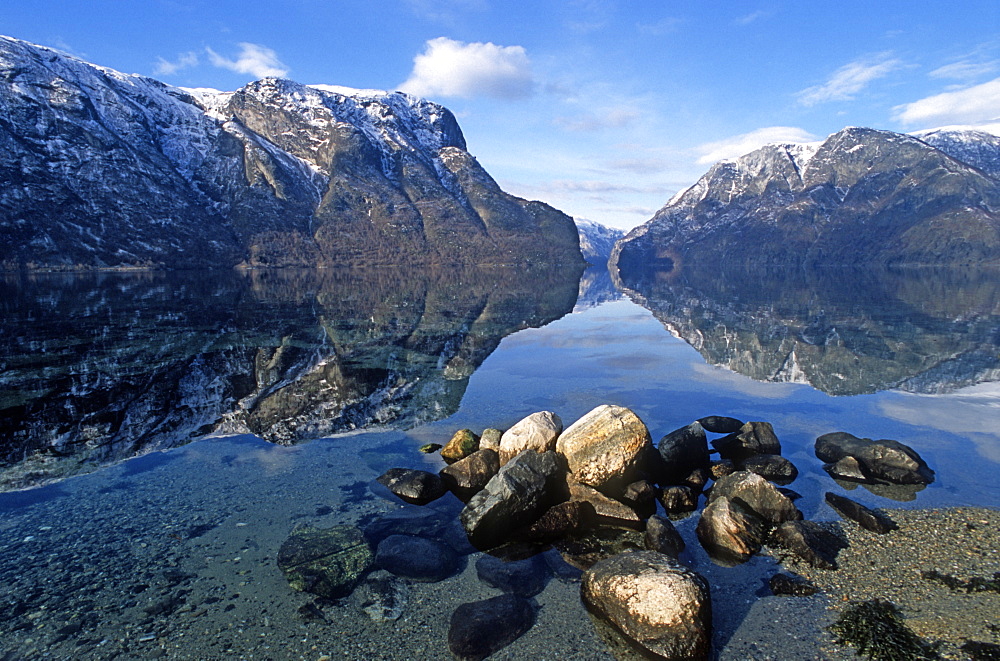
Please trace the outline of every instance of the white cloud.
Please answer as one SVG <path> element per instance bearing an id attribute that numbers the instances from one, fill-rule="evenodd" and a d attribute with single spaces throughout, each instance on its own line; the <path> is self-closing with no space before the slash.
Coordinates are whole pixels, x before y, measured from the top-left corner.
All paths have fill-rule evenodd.
<path id="1" fill-rule="evenodd" d="M 179 54 L 177 60 L 173 62 L 168 61 L 161 57 L 158 57 L 154 70 L 157 75 L 172 75 L 181 70 L 198 66 L 199 60 L 197 53 L 190 51 L 190 52 Z"/>
<path id="2" fill-rule="evenodd" d="M 288 72 L 288 68 L 278 58 L 277 53 L 273 50 L 261 45 L 245 42 L 241 42 L 239 46 L 241 50 L 239 56 L 234 60 L 223 57 L 210 48 L 205 48 L 211 62 L 214 66 L 227 69 L 239 73 L 252 75 L 257 78 L 272 77 L 284 77 Z"/>
<path id="3" fill-rule="evenodd" d="M 971 124 L 1000 119 L 1000 77 L 988 82 L 960 90 L 946 92 L 895 107 L 893 118 L 907 126 L 918 125 L 931 126 L 945 124 Z"/>
<path id="4" fill-rule="evenodd" d="M 748 25 L 764 17 L 768 16 L 768 12 L 761 10 L 759 10 L 737 18 L 733 21 L 739 25 Z"/>
<path id="5" fill-rule="evenodd" d="M 984 62 L 960 61 L 937 68 L 927 75 L 934 78 L 940 78 L 955 79 L 970 82 L 976 78 L 994 73 L 998 68 L 998 62 Z"/>
<path id="6" fill-rule="evenodd" d="M 873 57 L 856 60 L 838 69 L 825 83 L 802 90 L 796 95 L 801 105 L 810 106 L 825 102 L 850 100 L 870 83 L 902 67 L 903 63 L 900 59 L 890 58 L 887 53 Z"/>
<path id="7" fill-rule="evenodd" d="M 401 90 L 419 96 L 439 96 L 462 97 L 490 96 L 495 98 L 512 99 L 525 98 L 533 93 L 534 82 L 529 59 L 524 48 L 520 46 L 499 46 L 492 43 L 466 43 L 442 37 L 427 41 L 425 52 L 414 57 L 414 67 L 408 80 L 400 86 Z"/>
<path id="8" fill-rule="evenodd" d="M 702 165 L 714 163 L 721 160 L 739 157 L 768 144 L 777 143 L 804 143 L 816 141 L 817 137 L 802 129 L 795 127 L 776 126 L 762 128 L 743 134 L 721 140 L 702 144 L 694 149 L 699 155 L 697 163 Z"/>

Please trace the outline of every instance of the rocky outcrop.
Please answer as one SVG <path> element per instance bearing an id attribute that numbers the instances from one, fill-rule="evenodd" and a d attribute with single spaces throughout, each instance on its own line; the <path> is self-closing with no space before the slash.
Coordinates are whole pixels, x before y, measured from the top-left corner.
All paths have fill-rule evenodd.
<path id="1" fill-rule="evenodd" d="M 862 128 L 846 128 L 816 145 L 769 145 L 737 159 L 717 162 L 695 185 L 673 197 L 649 222 L 631 231 L 615 247 L 609 264 L 627 281 L 650 269 L 671 271 L 693 262 L 740 264 L 759 268 L 763 265 L 976 265 L 1000 263 L 1000 182 L 981 170 L 911 136 Z"/>
<path id="2" fill-rule="evenodd" d="M 711 603 L 708 585 L 701 576 L 667 556 L 653 551 L 639 551 L 618 555 L 599 562 L 584 573 L 580 595 L 589 609 L 608 621 L 643 649 L 659 658 L 679 661 L 708 658 L 711 641 Z"/>
<path id="3" fill-rule="evenodd" d="M 863 482 L 887 482 L 893 484 L 925 485 L 934 482 L 934 473 L 915 450 L 904 444 L 894 440 L 883 439 L 875 441 L 857 437 L 845 432 L 834 432 L 818 437 L 815 444 L 815 455 L 827 464 L 826 468 L 836 477 Z"/>
<path id="4" fill-rule="evenodd" d="M 266 78 L 229 93 L 191 92 L 151 79 L 98 67 L 50 49 L 6 37 L 0 38 L 0 101 L 5 109 L 0 139 L 0 268 L 43 268 L 295 266 L 382 264 L 497 264 L 550 263 L 584 264 L 573 219 L 540 202 L 528 202 L 505 193 L 466 150 L 465 140 L 453 115 L 442 106 L 397 92 L 366 92 Z"/>
<path id="5" fill-rule="evenodd" d="M 615 243 L 625 235 L 626 231 L 616 228 L 609 227 L 593 221 L 574 219 L 578 232 L 581 251 L 585 260 L 593 265 L 604 267 L 609 259 Z"/>

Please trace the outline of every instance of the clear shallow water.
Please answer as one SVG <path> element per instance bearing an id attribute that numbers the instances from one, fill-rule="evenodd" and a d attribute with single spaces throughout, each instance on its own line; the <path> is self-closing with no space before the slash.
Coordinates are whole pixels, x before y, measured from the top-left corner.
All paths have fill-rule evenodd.
<path id="1" fill-rule="evenodd" d="M 7 421 L 39 411 L 32 424 L 73 434 L 59 406 L 107 424 L 108 444 L 92 429 L 48 450 L 13 444 L 25 424 L 5 423 L 6 484 L 48 480 L 49 486 L 0 494 L 0 648 L 11 658 L 150 658 L 447 658 L 448 620 L 458 604 L 499 594 L 477 580 L 472 554 L 457 575 L 438 583 L 412 583 L 401 619 L 378 623 L 365 614 L 362 595 L 321 607 L 327 622 L 307 621 L 310 596 L 292 591 L 274 563 L 277 550 L 294 525 L 363 524 L 402 506 L 371 485 L 390 466 L 440 469 L 440 459 L 416 451 L 424 442 L 444 442 L 456 428 L 506 427 L 535 410 L 555 410 L 567 424 L 600 403 L 628 405 L 646 422 L 654 439 L 701 416 L 718 414 L 772 422 L 786 456 L 798 466 L 799 507 L 808 519 L 837 518 L 822 502 L 823 492 L 849 493 L 829 479 L 811 450 L 817 435 L 838 429 L 873 438 L 895 438 L 916 448 L 938 474 L 935 483 L 900 503 L 857 487 L 849 496 L 875 507 L 1000 506 L 1000 490 L 992 478 L 1000 463 L 1000 400 L 982 356 L 996 335 L 995 300 L 987 295 L 927 320 L 880 297 L 874 307 L 799 295 L 769 317 L 742 291 L 727 299 L 717 288 L 629 291 L 649 309 L 597 287 L 575 304 L 575 282 L 519 288 L 520 279 L 463 276 L 399 280 L 283 278 L 263 285 L 238 281 L 141 282 L 121 276 L 88 283 L 75 279 L 22 288 L 21 304 L 7 302 L 6 341 L 51 324 L 30 310 L 63 291 L 70 313 L 48 308 L 66 327 L 49 339 L 78 347 L 54 360 L 44 351 L 5 354 L 7 383 L 31 381 L 11 366 L 31 366 L 35 399 L 4 408 Z M 700 551 L 691 516 L 677 524 L 690 546 L 684 557 L 713 584 L 719 658 L 816 658 L 825 615 L 821 598 L 792 600 L 766 596 L 761 582 L 776 569 L 765 556 L 733 570 L 716 566 Z M 890 377 L 915 389 L 832 396 L 803 382 L 762 382 L 705 361 L 723 341 L 746 371 L 773 359 L 768 338 L 777 338 L 786 364 L 790 338 L 815 337 L 815 319 L 796 330 L 800 301 L 836 321 L 837 337 L 861 337 L 846 321 L 860 318 L 866 341 L 802 343 L 802 348 L 824 346 L 846 378 L 864 372 L 868 384 L 884 381 L 869 359 L 911 361 Z M 611 658 L 579 603 L 577 582 L 554 578 L 536 599 L 541 607 L 535 627 L 495 658 Z M 144 384 L 161 383 L 156 395 L 198 412 L 197 421 L 143 403 Z M 777 378 L 807 380 L 830 361 L 821 353 L 797 373 L 773 371 Z M 109 367 L 87 382 L 82 376 L 97 355 L 125 368 L 121 376 Z M 309 436 L 334 420 L 377 429 Z M 429 506 L 455 517 L 461 504 L 449 496 Z M 245 431 L 255 424 L 261 435 L 204 436 L 212 431 Z M 93 330 L 72 336 L 64 329 L 82 325 Z M 176 445 L 116 464 L 128 455 Z M 348 402 L 331 406 L 335 390 Z M 181 382 L 200 369 L 193 387 Z"/>

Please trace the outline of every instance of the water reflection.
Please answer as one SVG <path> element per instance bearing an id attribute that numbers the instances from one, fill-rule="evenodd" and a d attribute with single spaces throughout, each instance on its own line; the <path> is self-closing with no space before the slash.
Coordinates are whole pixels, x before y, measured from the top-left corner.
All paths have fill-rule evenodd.
<path id="1" fill-rule="evenodd" d="M 506 335 L 525 328 L 543 325 L 571 311 L 577 299 L 579 271 L 442 270 L 417 272 L 387 269 L 364 271 L 256 271 L 245 273 L 157 273 L 8 277 L 2 306 L 4 331 L 0 337 L 0 489 L 18 488 L 43 483 L 149 451 L 179 445 L 214 431 L 251 432 L 273 442 L 286 444 L 352 429 L 376 426 L 404 427 L 445 417 L 456 411 L 470 376 Z"/>
<path id="2" fill-rule="evenodd" d="M 891 271 L 845 269 L 773 271 L 731 273 L 722 268 L 714 270 L 688 268 L 671 272 L 648 272 L 617 283 L 631 299 L 649 309 L 671 332 L 688 342 L 709 362 L 761 381 L 806 383 L 831 395 L 851 395 L 894 389 L 923 393 L 940 393 L 983 382 L 1000 380 L 1000 274 L 994 271 L 967 272 L 930 270 Z"/>

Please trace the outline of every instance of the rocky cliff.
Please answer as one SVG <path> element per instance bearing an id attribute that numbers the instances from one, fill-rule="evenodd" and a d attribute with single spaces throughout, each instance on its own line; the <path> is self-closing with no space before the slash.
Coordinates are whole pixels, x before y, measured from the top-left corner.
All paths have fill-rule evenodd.
<path id="1" fill-rule="evenodd" d="M 202 267 L 387 264 L 459 264 L 582 263 L 575 226 L 568 216 L 542 203 L 525 201 L 505 193 L 468 152 L 456 118 L 442 106 L 404 94 L 307 85 L 266 78 L 229 93 L 183 90 L 137 75 L 127 75 L 15 39 L 0 38 L 0 268 Z"/>
<path id="2" fill-rule="evenodd" d="M 962 160 L 964 154 L 984 156 L 990 151 L 959 150 L 954 140 L 946 147 L 946 136 L 937 137 L 938 148 L 913 136 L 861 128 L 847 128 L 813 145 L 770 145 L 739 158 L 716 163 L 695 185 L 673 197 L 650 221 L 632 231 L 616 245 L 611 261 L 626 281 L 645 270 L 672 270 L 692 261 L 752 266 L 785 265 L 966 265 L 1000 264 L 1000 183 L 980 158 L 973 165 Z"/>

